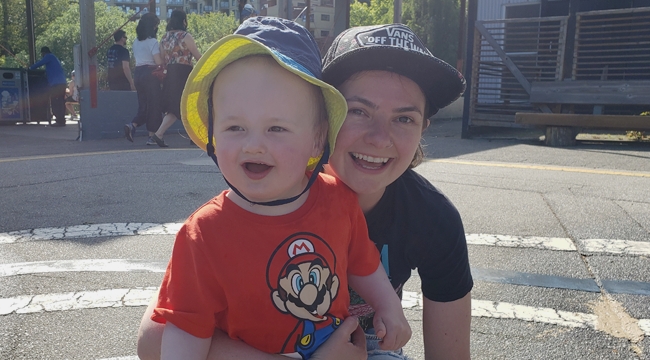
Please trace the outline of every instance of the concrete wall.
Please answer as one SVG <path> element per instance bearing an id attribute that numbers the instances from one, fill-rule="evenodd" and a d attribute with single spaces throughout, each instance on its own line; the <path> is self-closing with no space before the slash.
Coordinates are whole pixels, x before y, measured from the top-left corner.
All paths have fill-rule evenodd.
<path id="1" fill-rule="evenodd" d="M 123 130 L 124 125 L 130 122 L 136 114 L 138 108 L 136 91 L 99 91 L 97 95 L 97 108 L 91 108 L 90 103 L 90 94 L 89 90 L 80 90 L 80 109 L 82 129 L 82 140 L 92 140 L 124 137 Z M 184 131 L 181 121 L 176 121 L 168 131 L 179 130 Z M 138 129 L 138 135 L 148 134 L 144 125 Z"/>

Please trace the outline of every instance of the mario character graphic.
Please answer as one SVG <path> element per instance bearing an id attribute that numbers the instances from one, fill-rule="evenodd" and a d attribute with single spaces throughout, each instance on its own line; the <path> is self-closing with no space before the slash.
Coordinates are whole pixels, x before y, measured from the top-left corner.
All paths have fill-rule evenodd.
<path id="1" fill-rule="evenodd" d="M 341 319 L 331 316 L 328 312 L 339 290 L 339 278 L 334 272 L 336 268 L 336 258 L 328 244 L 319 237 L 310 233 L 298 233 L 290 236 L 274 251 L 267 266 L 267 284 L 271 290 L 271 298 L 276 308 L 283 313 L 289 314 L 298 319 L 296 326 L 292 332 L 287 338 L 282 348 L 282 353 L 289 356 L 298 356 L 303 359 L 308 359 L 312 354 L 334 331 L 341 323 Z"/>

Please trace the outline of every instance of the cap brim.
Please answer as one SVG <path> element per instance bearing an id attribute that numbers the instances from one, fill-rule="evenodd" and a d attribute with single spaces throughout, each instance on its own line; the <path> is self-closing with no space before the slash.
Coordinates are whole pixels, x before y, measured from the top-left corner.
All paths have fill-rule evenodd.
<path id="1" fill-rule="evenodd" d="M 228 35 L 212 45 L 200 59 L 190 74 L 186 83 L 181 100 L 181 116 L 183 124 L 190 138 L 196 145 L 205 150 L 208 139 L 208 98 L 211 87 L 218 73 L 226 66 L 234 61 L 250 55 L 271 55 L 279 65 L 310 83 L 319 87 L 323 94 L 328 116 L 329 127 L 328 140 L 331 152 L 334 148 L 336 137 L 345 119 L 347 112 L 347 104 L 343 96 L 332 86 L 308 74 L 306 70 L 301 70 L 299 64 L 256 41 L 241 35 Z"/>
<path id="2" fill-rule="evenodd" d="M 455 68 L 440 59 L 422 54 L 416 51 L 408 51 L 390 46 L 373 46 L 359 48 L 348 52 L 331 61 L 323 70 L 323 79 L 334 86 L 338 87 L 352 75 L 361 71 L 380 70 L 393 72 L 408 77 L 420 86 L 432 108 L 430 112 L 434 113 L 439 109 L 449 105 L 461 96 L 465 90 L 465 80 Z"/>

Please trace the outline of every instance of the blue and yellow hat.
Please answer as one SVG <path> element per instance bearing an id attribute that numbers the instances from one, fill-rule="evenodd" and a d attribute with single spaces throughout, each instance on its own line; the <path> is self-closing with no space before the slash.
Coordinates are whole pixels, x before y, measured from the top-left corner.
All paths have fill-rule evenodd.
<path id="1" fill-rule="evenodd" d="M 200 59 L 188 77 L 181 100 L 181 116 L 185 129 L 194 143 L 204 150 L 210 150 L 208 143 L 214 144 L 214 139 L 208 142 L 209 118 L 210 114 L 209 103 L 210 89 L 218 73 L 227 65 L 237 60 L 250 55 L 269 55 L 282 67 L 321 89 L 323 95 L 328 116 L 329 128 L 328 140 L 330 153 L 334 149 L 336 137 L 346 117 L 347 105 L 343 96 L 332 86 L 322 81 L 321 58 L 319 49 L 311 33 L 304 27 L 290 20 L 272 17 L 256 17 L 245 20 L 234 33 L 221 39 L 211 46 Z M 308 165 L 308 169 L 313 169 L 319 159 L 311 158 Z M 219 109 L 212 109 L 215 113 Z"/>

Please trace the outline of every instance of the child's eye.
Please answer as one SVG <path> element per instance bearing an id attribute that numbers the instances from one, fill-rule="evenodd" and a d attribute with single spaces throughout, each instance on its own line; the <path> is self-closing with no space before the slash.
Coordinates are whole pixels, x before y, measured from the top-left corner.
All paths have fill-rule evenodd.
<path id="1" fill-rule="evenodd" d="M 282 127 L 278 126 L 273 126 L 269 128 L 269 131 L 272 132 L 281 132 L 286 131 L 286 129 Z"/>
<path id="2" fill-rule="evenodd" d="M 230 131 L 243 131 L 243 128 L 241 126 L 233 125 L 234 126 L 230 126 L 225 130 Z"/>

